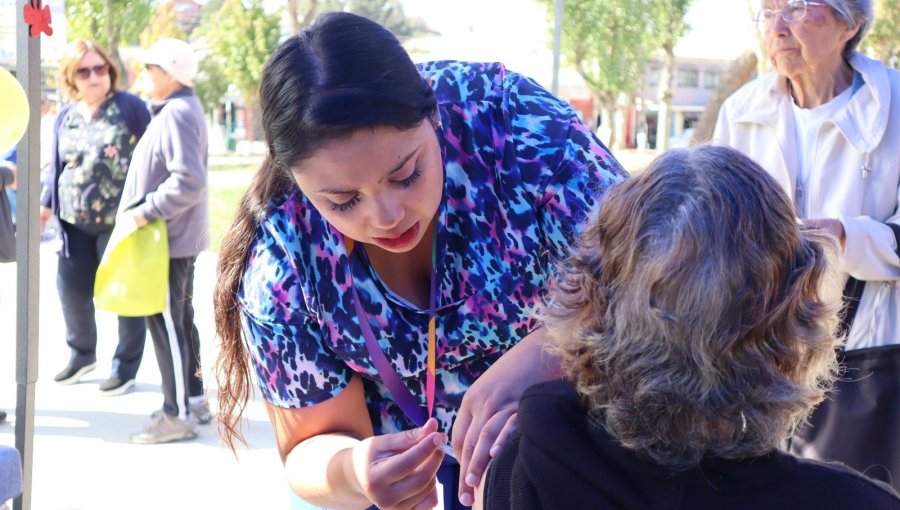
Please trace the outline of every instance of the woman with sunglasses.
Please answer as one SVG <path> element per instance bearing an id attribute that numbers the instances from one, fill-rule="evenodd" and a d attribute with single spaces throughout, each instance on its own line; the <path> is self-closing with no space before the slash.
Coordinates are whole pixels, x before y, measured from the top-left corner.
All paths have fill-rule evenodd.
<path id="1" fill-rule="evenodd" d="M 72 352 L 69 362 L 53 379 L 60 384 L 74 384 L 86 373 L 95 368 L 97 336 L 93 295 L 94 280 L 98 265 L 112 232 L 132 151 L 150 121 L 149 111 L 141 98 L 117 89 L 118 70 L 101 47 L 89 40 L 75 40 L 67 48 L 61 61 L 60 80 L 63 95 L 70 101 L 61 108 L 55 123 L 49 170 L 45 177 L 41 214 L 42 230 L 52 213 L 59 220 L 62 245 L 58 258 L 57 285 L 66 327 L 66 340 Z M 118 317 L 119 342 L 114 355 L 110 376 L 99 387 L 104 395 L 116 395 L 126 392 L 132 386 L 142 358 L 146 329 L 144 317 Z"/>
<path id="2" fill-rule="evenodd" d="M 840 460 L 871 476 L 889 482 L 900 490 L 900 279 L 900 215 L 898 211 L 898 183 L 900 179 L 900 73 L 855 51 L 874 21 L 872 0 L 766 0 L 757 18 L 774 71 L 745 86 L 726 101 L 720 112 L 713 140 L 736 148 L 753 158 L 775 178 L 794 200 L 795 208 L 804 225 L 830 231 L 841 243 L 846 284 L 842 328 L 847 340 L 841 355 L 845 370 L 834 391 L 790 444 L 793 451 L 808 457 Z"/>

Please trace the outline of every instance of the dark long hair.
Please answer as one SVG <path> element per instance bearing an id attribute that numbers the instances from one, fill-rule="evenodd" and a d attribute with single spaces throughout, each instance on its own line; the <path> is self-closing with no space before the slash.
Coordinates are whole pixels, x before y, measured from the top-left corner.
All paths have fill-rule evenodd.
<path id="1" fill-rule="evenodd" d="M 269 152 L 240 203 L 234 223 L 224 237 L 219 254 L 217 283 L 214 295 L 216 330 L 221 345 L 215 371 L 218 388 L 218 413 L 223 441 L 233 449 L 235 439 L 244 441 L 239 427 L 241 415 L 250 396 L 250 370 L 242 333 L 241 316 L 237 298 L 252 236 L 272 199 L 293 189 L 295 185 L 291 173 L 296 165 L 330 142 L 347 138 L 360 129 L 386 126 L 404 130 L 413 128 L 434 113 L 436 105 L 434 94 L 394 35 L 377 23 L 358 15 L 337 12 L 319 15 L 312 25 L 282 43 L 265 66 L 260 85 L 262 124 Z"/>

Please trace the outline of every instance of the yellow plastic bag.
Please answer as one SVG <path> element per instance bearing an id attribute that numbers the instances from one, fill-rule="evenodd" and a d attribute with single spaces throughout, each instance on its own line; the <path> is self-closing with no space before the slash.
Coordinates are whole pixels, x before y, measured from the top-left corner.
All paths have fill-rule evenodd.
<path id="1" fill-rule="evenodd" d="M 165 309 L 168 284 L 169 256 L 167 233 L 165 222 L 158 219 L 139 229 L 131 218 L 121 217 L 115 227 L 97 270 L 94 289 L 94 299 L 96 308 L 113 312 L 121 316 L 135 317 L 153 315 L 161 312 Z"/>

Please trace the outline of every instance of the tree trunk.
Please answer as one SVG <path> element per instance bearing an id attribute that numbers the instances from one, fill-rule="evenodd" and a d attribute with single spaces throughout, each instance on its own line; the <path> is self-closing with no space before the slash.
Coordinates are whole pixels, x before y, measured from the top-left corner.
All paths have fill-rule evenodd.
<path id="1" fill-rule="evenodd" d="M 695 126 L 695 130 L 690 144 L 708 142 L 712 137 L 721 105 L 727 98 L 742 86 L 755 77 L 757 68 L 757 56 L 750 50 L 734 61 L 726 73 L 721 77 L 717 86 L 711 95 L 704 111 Z"/>
<path id="2" fill-rule="evenodd" d="M 672 44 L 665 44 L 663 47 L 665 54 L 662 68 L 660 72 L 658 92 L 658 115 L 656 135 L 656 148 L 660 150 L 668 149 L 670 137 L 670 116 L 672 96 L 672 82 L 675 58 L 674 53 L 674 49 Z"/>
<path id="3" fill-rule="evenodd" d="M 608 147 L 612 147 L 616 142 L 615 116 L 616 112 L 616 108 L 615 101 L 598 97 L 598 103 L 600 110 L 600 125 L 597 130 L 598 138 Z"/>
<path id="4" fill-rule="evenodd" d="M 287 0 L 286 10 L 289 20 L 291 35 L 296 35 L 302 29 L 311 24 L 319 9 L 319 0 L 308 0 L 305 2 L 305 9 L 301 9 L 301 0 Z"/>
<path id="5" fill-rule="evenodd" d="M 286 10 L 288 18 L 290 30 L 290 35 L 295 35 L 299 32 L 300 28 L 300 24 L 298 18 L 298 0 L 287 0 Z"/>
<path id="6" fill-rule="evenodd" d="M 111 53 L 118 54 L 118 42 L 114 34 L 114 28 L 111 20 L 115 19 L 113 13 L 113 0 L 104 0 L 104 13 L 107 21 L 105 22 L 106 42 L 105 49 Z"/>
<path id="7" fill-rule="evenodd" d="M 115 27 L 108 21 L 114 19 L 114 11 L 113 0 L 104 0 L 104 14 L 107 21 L 105 24 L 105 31 L 106 43 L 104 47 L 110 57 L 113 65 L 117 68 L 119 78 L 118 83 L 114 85 L 121 90 L 127 90 L 130 86 L 128 74 L 118 50 L 118 39 L 115 34 Z"/>

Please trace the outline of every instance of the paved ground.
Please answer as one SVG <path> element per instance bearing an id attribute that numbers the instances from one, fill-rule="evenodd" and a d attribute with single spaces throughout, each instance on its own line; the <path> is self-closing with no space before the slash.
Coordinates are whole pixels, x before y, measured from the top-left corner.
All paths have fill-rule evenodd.
<path id="1" fill-rule="evenodd" d="M 258 398 L 249 408 L 246 429 L 251 448 L 239 450 L 237 458 L 220 444 L 214 425 L 201 426 L 199 437 L 193 441 L 161 445 L 131 445 L 127 435 L 141 426 L 150 413 L 161 406 L 158 369 L 149 339 L 135 389 L 119 397 L 102 397 L 96 387 L 107 376 L 116 338 L 115 316 L 99 311 L 98 368 L 75 386 L 59 386 L 51 378 L 68 361 L 68 348 L 64 342 L 60 306 L 55 288 L 56 251 L 52 241 L 41 243 L 39 379 L 37 383 L 32 498 L 32 510 L 213 509 L 289 509 L 290 501 L 267 418 Z M 0 264 L 0 409 L 8 410 L 12 421 L 15 402 L 15 264 Z M 199 257 L 195 279 L 197 323 L 202 339 L 202 359 L 206 364 L 214 358 L 211 294 L 214 280 L 215 253 L 204 253 Z M 0 424 L 0 444 L 14 445 L 14 424 Z"/>

